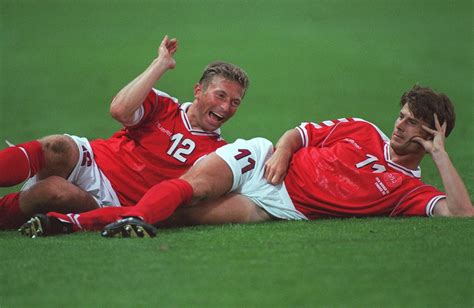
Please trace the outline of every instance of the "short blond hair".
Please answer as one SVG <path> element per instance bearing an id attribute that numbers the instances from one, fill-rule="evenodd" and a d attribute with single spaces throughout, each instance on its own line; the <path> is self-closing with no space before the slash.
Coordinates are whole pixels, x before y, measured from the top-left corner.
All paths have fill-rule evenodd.
<path id="1" fill-rule="evenodd" d="M 224 62 L 220 61 L 216 61 L 211 63 L 207 65 L 199 81 L 205 90 L 208 85 L 214 78 L 219 76 L 224 78 L 228 80 L 236 82 L 241 85 L 244 90 L 244 95 L 249 86 L 249 79 L 245 71 L 239 67 L 231 63 Z"/>

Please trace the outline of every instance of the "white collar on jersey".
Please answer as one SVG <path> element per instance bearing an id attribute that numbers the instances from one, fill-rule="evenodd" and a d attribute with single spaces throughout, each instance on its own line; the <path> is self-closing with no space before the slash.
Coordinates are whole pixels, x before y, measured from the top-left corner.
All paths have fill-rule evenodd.
<path id="1" fill-rule="evenodd" d="M 400 165 L 392 161 L 390 155 L 390 147 L 389 142 L 386 141 L 385 145 L 384 146 L 384 153 L 385 159 L 389 165 L 393 168 L 398 170 L 407 175 L 412 176 L 416 178 L 421 178 L 421 169 L 419 165 L 416 170 L 412 170 L 410 169 Z"/>
<path id="2" fill-rule="evenodd" d="M 184 124 L 190 133 L 197 135 L 215 135 L 220 136 L 221 132 L 220 128 L 217 129 L 211 132 L 208 131 L 198 130 L 193 129 L 186 113 L 189 108 L 192 104 L 191 102 L 187 102 L 180 105 L 181 116 Z"/>

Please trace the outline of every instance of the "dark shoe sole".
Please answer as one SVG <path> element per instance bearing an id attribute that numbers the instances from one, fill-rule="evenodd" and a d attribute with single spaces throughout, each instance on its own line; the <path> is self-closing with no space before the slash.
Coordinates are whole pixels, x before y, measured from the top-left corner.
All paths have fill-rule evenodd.
<path id="1" fill-rule="evenodd" d="M 157 230 L 154 226 L 148 224 L 139 219 L 131 217 L 128 217 L 115 222 L 108 225 L 102 230 L 101 235 L 104 237 L 110 238 L 114 237 L 119 238 L 138 238 L 155 237 Z"/>

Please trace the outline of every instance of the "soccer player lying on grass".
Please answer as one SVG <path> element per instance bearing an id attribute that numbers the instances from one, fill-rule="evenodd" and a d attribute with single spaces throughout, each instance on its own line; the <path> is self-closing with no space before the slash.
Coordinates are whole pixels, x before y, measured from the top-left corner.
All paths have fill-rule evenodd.
<path id="1" fill-rule="evenodd" d="M 220 127 L 235 114 L 248 86 L 248 77 L 244 71 L 230 63 L 216 62 L 207 66 L 200 80 L 194 87 L 194 102 L 180 105 L 175 98 L 152 88 L 165 72 L 175 67 L 176 63 L 173 56 L 178 46 L 177 40 L 165 36 L 158 49 L 158 56 L 146 70 L 122 89 L 114 98 L 110 107 L 111 115 L 125 127 L 108 139 L 100 139 L 89 142 L 86 138 L 66 135 L 55 135 L 10 147 L 0 151 L 0 187 L 16 185 L 29 178 L 21 192 L 10 194 L 0 198 L 0 229 L 17 228 L 34 214 L 52 211 L 64 213 L 81 212 L 108 206 L 128 206 L 136 204 L 148 189 L 163 180 L 179 177 L 201 157 L 227 143 L 220 137 Z"/>
<path id="2" fill-rule="evenodd" d="M 373 124 L 360 119 L 352 118 L 341 119 L 319 123 L 304 123 L 283 135 L 274 150 L 271 142 L 265 139 L 239 140 L 218 149 L 194 166 L 180 178 L 162 182 L 148 191 L 136 206 L 131 208 L 112 209 L 103 215 L 91 215 L 94 211 L 73 217 L 54 213 L 32 219 L 20 230 L 27 235 L 32 235 L 52 233 L 97 227 L 115 218 L 124 218 L 106 226 L 102 232 L 102 236 L 154 236 L 156 231 L 152 224 L 165 220 L 180 206 L 206 200 L 213 200 L 230 192 L 237 193 L 248 198 L 242 208 L 248 213 L 240 222 L 262 221 L 274 218 L 291 220 L 296 219 L 314 219 L 331 217 L 406 216 L 473 216 L 474 212 L 467 190 L 451 162 L 444 145 L 445 137 L 453 130 L 455 119 L 454 108 L 446 95 L 436 93 L 428 88 L 416 86 L 402 95 L 400 114 L 396 121 L 390 140 Z M 438 168 L 446 193 L 421 182 L 419 165 L 425 154 L 429 153 Z M 227 199 L 222 206 L 234 209 L 230 214 L 220 211 L 212 221 L 223 223 L 232 221 L 239 210 L 239 203 L 226 205 Z M 196 221 L 204 219 L 199 213 L 200 204 L 191 208 Z M 51 220 L 63 228 L 50 231 Z M 217 202 L 206 205 L 216 209 L 221 205 Z"/>

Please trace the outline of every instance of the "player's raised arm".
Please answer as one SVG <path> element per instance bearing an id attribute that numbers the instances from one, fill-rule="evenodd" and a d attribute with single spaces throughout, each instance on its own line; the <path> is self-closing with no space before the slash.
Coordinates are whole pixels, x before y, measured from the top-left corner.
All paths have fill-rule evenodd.
<path id="1" fill-rule="evenodd" d="M 110 112 L 113 118 L 125 125 L 134 122 L 135 113 L 142 103 L 154 85 L 166 71 L 175 67 L 176 63 L 175 59 L 173 57 L 174 53 L 177 51 L 178 43 L 175 38 L 171 39 L 166 35 L 163 39 L 158 49 L 158 56 L 145 71 L 124 87 L 115 97 L 110 106 Z"/>
<path id="2" fill-rule="evenodd" d="M 274 185 L 281 184 L 286 176 L 287 172 L 293 153 L 294 153 L 303 146 L 300 134 L 296 129 L 291 129 L 286 132 L 279 140 L 271 157 L 266 161 L 264 175 L 268 182 Z"/>
<path id="3" fill-rule="evenodd" d="M 447 197 L 446 200 L 440 200 L 434 210 L 434 216 L 474 216 L 474 210 L 467 190 L 461 178 L 452 163 L 445 148 L 446 122 L 440 125 L 438 118 L 435 113 L 434 117 L 436 130 L 423 125 L 423 129 L 432 135 L 433 138 L 429 140 L 423 139 L 420 137 L 415 137 L 414 140 L 422 145 L 426 152 L 430 154 L 438 169 L 441 176 Z"/>

